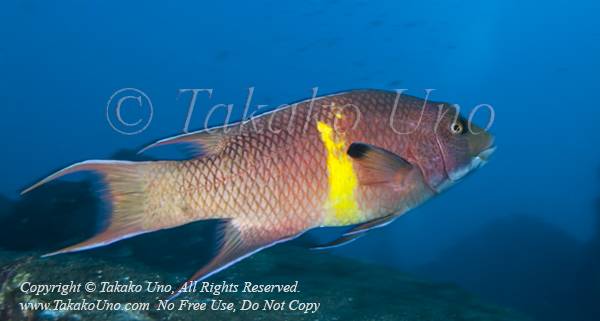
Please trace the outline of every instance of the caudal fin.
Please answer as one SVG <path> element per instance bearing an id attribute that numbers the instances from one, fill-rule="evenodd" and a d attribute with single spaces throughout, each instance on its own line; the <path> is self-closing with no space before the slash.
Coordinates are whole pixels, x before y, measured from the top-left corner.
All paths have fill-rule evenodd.
<path id="1" fill-rule="evenodd" d="M 102 246 L 130 237 L 155 230 L 151 226 L 143 226 L 145 215 L 147 191 L 140 172 L 141 166 L 146 166 L 152 164 L 145 162 L 111 161 L 91 160 L 75 164 L 53 174 L 21 193 L 23 194 L 47 182 L 68 174 L 81 171 L 92 171 L 100 174 L 105 184 L 105 188 L 102 194 L 103 200 L 109 204 L 109 209 L 104 218 L 101 231 L 91 238 L 80 243 L 43 256 L 49 256 L 64 253 L 84 250 Z"/>

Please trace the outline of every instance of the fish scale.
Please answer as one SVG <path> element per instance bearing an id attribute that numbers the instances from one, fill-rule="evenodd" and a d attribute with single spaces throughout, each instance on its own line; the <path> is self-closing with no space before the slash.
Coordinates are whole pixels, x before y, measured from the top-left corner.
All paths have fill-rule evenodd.
<path id="1" fill-rule="evenodd" d="M 319 248 L 335 247 L 353 241 L 375 228 L 387 225 L 400 215 L 422 203 L 454 183 L 449 177 L 468 172 L 480 166 L 492 152 L 493 137 L 487 133 L 476 135 L 451 132 L 452 124 L 465 121 L 450 104 L 428 102 L 412 96 L 377 90 L 359 90 L 308 100 L 255 117 L 248 121 L 214 129 L 182 135 L 160 141 L 146 148 L 176 143 L 190 143 L 198 153 L 197 157 L 182 161 L 134 162 L 114 161 L 87 161 L 73 165 L 46 178 L 32 188 L 66 174 L 83 170 L 95 171 L 102 176 L 108 187 L 102 198 L 112 205 L 103 230 L 92 238 L 48 255 L 75 251 L 101 246 L 136 235 L 207 219 L 221 219 L 221 244 L 216 256 L 190 279 L 201 280 L 262 249 L 291 239 L 315 227 L 361 224 L 335 241 Z"/>
<path id="2" fill-rule="evenodd" d="M 197 181 L 211 183 L 211 177 L 223 176 L 219 181 L 230 181 L 230 184 L 217 184 L 215 193 L 221 202 L 213 202 L 211 207 L 194 203 L 200 207 L 193 210 L 197 213 L 196 220 L 207 218 L 229 218 L 230 213 L 239 213 L 237 217 L 243 216 L 252 220 L 256 210 L 248 210 L 244 205 L 250 200 L 263 199 L 264 195 L 256 195 L 253 191 L 265 192 L 270 195 L 290 195 L 289 199 L 273 198 L 269 208 L 273 212 L 272 216 L 277 218 L 285 206 L 290 211 L 304 214 L 317 219 L 305 222 L 301 220 L 290 223 L 289 229 L 301 231 L 317 226 L 325 225 L 319 217 L 326 215 L 321 208 L 327 200 L 326 193 L 328 187 L 327 168 L 320 159 L 326 158 L 322 142 L 318 138 L 320 134 L 316 126 L 306 126 L 307 131 L 301 135 L 292 135 L 304 131 L 307 108 L 306 104 L 298 106 L 290 135 L 287 130 L 282 130 L 280 135 L 258 135 L 254 132 L 236 136 L 226 143 L 221 153 L 190 161 L 196 163 L 194 167 L 206 169 L 202 171 L 195 171 L 185 174 L 195 177 Z M 248 188 L 243 181 L 247 179 L 257 185 L 265 185 L 265 175 L 278 177 L 280 181 L 287 184 L 277 184 L 278 190 Z M 285 128 L 289 123 L 290 113 L 280 112 L 272 120 L 273 127 Z M 365 206 L 360 209 L 368 220 L 382 214 L 378 211 L 369 211 L 369 202 L 363 202 Z M 321 109 L 322 121 L 333 124 L 336 116 L 332 111 Z M 265 158 L 276 164 L 288 165 L 262 171 L 249 165 L 263 167 Z M 181 213 L 175 205 L 165 216 L 171 216 L 174 224 L 184 221 L 178 217 Z M 323 105 L 352 103 L 352 100 L 344 98 L 335 100 L 335 96 Z M 253 178 L 247 178 L 247 173 L 253 169 L 263 173 Z M 285 141 L 287 146 L 309 145 L 298 149 L 281 146 L 281 141 Z M 202 200 L 210 200 L 211 196 L 200 191 Z M 372 197 L 379 199 L 383 196 L 376 193 L 366 193 Z M 312 200 L 309 206 L 303 206 L 303 200 Z M 217 162 L 209 162 L 208 158 L 218 157 Z M 310 157 L 302 156 L 307 150 L 311 152 Z M 340 224 L 345 225 L 358 222 L 354 220 Z M 250 147 L 254 153 L 243 153 Z M 258 123 L 259 127 L 265 123 L 264 118 Z M 305 179 L 318 184 L 306 184 Z M 194 202 L 195 195 L 187 202 Z M 163 188 L 168 191 L 170 183 Z M 360 105 L 360 101 L 354 101 L 355 105 Z M 394 208 L 394 204 L 383 209 Z M 376 103 L 386 103 L 383 99 Z M 197 175 L 209 173 L 208 178 L 204 175 Z M 300 173 L 294 176 L 289 173 Z M 229 174 L 223 168 L 229 169 Z M 200 183 L 200 190 L 204 184 Z M 252 146 L 248 146 L 251 141 Z"/>

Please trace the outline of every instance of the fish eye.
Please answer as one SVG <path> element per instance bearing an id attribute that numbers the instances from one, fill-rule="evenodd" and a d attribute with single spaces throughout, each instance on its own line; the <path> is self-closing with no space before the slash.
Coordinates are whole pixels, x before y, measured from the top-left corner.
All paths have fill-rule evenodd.
<path id="1" fill-rule="evenodd" d="M 450 126 L 451 132 L 456 135 L 458 135 L 462 133 L 464 128 L 462 124 L 458 122 L 453 122 Z"/>

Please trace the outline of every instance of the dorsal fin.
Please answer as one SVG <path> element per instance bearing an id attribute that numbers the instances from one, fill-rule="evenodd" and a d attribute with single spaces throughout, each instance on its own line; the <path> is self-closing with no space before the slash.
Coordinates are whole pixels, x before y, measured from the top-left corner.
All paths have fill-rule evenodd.
<path id="1" fill-rule="evenodd" d="M 386 150 L 368 144 L 360 143 L 354 143 L 347 149 L 347 154 L 362 165 L 367 173 L 367 178 L 359 183 L 362 185 L 390 185 L 396 188 L 401 188 L 405 185 L 407 176 L 413 170 L 413 165 L 409 163 L 400 157 Z"/>
<path id="2" fill-rule="evenodd" d="M 240 123 L 236 123 L 231 125 L 207 129 L 185 134 L 178 135 L 160 140 L 144 148 L 137 153 L 139 154 L 149 149 L 159 146 L 182 143 L 187 144 L 191 147 L 191 151 L 194 157 L 196 157 L 218 153 L 225 147 L 228 139 L 232 136 L 240 133 Z"/>

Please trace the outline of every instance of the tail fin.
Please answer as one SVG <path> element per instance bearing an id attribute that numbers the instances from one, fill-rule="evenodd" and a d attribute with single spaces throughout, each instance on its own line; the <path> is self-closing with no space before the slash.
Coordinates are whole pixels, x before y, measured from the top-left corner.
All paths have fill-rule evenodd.
<path id="1" fill-rule="evenodd" d="M 150 163 L 140 162 L 92 160 L 75 164 L 53 174 L 21 193 L 25 193 L 47 182 L 68 174 L 81 171 L 92 171 L 101 175 L 106 187 L 102 194 L 103 200 L 112 206 L 103 221 L 103 227 L 99 233 L 83 242 L 43 256 L 49 256 L 64 253 L 84 250 L 102 246 L 127 238 L 155 230 L 150 226 L 142 225 L 145 217 L 146 189 L 142 177 L 139 173 L 140 166 L 148 165 Z"/>

